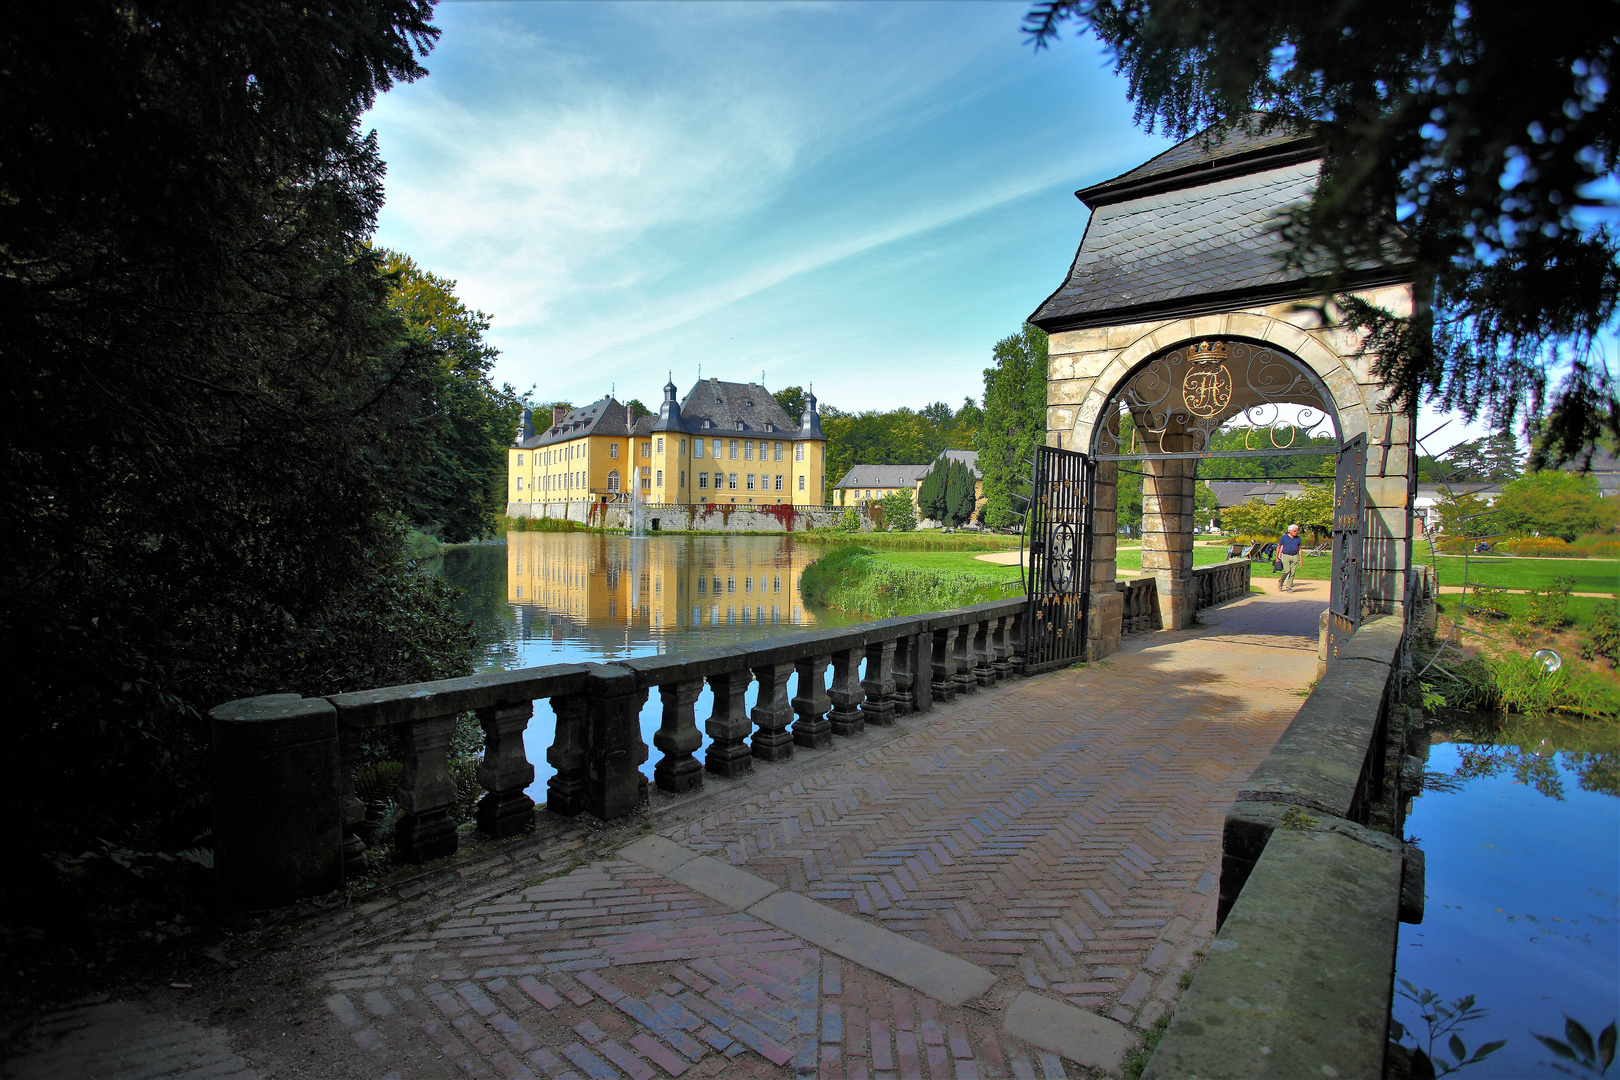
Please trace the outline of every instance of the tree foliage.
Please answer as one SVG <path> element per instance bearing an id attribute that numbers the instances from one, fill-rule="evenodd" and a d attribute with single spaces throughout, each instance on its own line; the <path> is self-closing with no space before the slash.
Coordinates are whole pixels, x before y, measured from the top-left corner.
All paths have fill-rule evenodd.
<path id="1" fill-rule="evenodd" d="M 1496 433 L 1483 438 L 1459 442 L 1436 458 L 1423 457 L 1418 465 L 1420 481 L 1438 483 L 1477 482 L 1499 482 L 1514 479 L 1522 474 L 1525 454 L 1512 434 Z"/>
<path id="2" fill-rule="evenodd" d="M 1045 444 L 1048 364 L 1048 334 L 1027 322 L 1019 332 L 997 342 L 992 354 L 993 366 L 984 370 L 984 422 L 977 441 L 985 502 L 983 522 L 992 529 L 1019 525 L 1027 508 L 1031 470 L 1029 463 L 1036 447 Z"/>
<path id="3" fill-rule="evenodd" d="M 1331 532 L 1333 513 L 1333 492 L 1330 485 L 1306 483 L 1298 495 L 1283 495 L 1271 504 L 1257 497 L 1229 508 L 1221 514 L 1222 529 L 1242 535 L 1280 536 L 1290 524 L 1299 524 L 1302 530 L 1318 537 Z"/>
<path id="4" fill-rule="evenodd" d="M 979 407 L 969 399 L 956 411 L 944 402 L 935 402 L 919 412 L 905 407 L 887 412 L 867 411 L 856 414 L 844 413 L 833 406 L 822 404 L 820 411 L 822 428 L 828 439 L 825 478 L 829 503 L 832 489 L 857 464 L 924 464 L 934 460 L 947 448 L 971 446 L 983 417 Z"/>
<path id="5" fill-rule="evenodd" d="M 10 663 L 8 753 L 21 762 L 4 794 L 9 817 L 29 821 L 28 844 L 6 877 L 4 900 L 73 918 L 42 853 L 127 845 L 207 846 L 201 711 L 230 698 L 276 690 L 310 694 L 459 673 L 469 665 L 471 637 L 441 587 L 404 559 L 394 466 L 426 452 L 421 407 L 440 387 L 439 361 L 392 309 L 381 254 L 367 244 L 382 198 L 382 160 L 356 120 L 382 89 L 425 73 L 417 61 L 436 36 L 426 0 L 333 0 L 319 9 L 226 0 L 206 5 L 142 2 L 30 6 L 13 13 L 0 44 L 0 354 L 5 408 L 0 643 Z"/>
<path id="6" fill-rule="evenodd" d="M 1454 0 L 1419 0 L 1396 8 L 1369 0 L 1351 0 L 1328 8 L 1254 0 L 1044 0 L 1030 9 L 1025 26 L 1038 46 L 1053 40 L 1064 21 L 1078 18 L 1109 47 L 1128 82 L 1138 121 L 1181 138 L 1210 124 L 1279 125 L 1316 134 L 1325 149 L 1325 170 L 1313 201 L 1288 222 L 1297 265 L 1321 275 L 1330 288 L 1360 267 L 1411 260 L 1432 291 L 1432 304 L 1405 318 L 1340 295 L 1347 324 L 1367 331 L 1378 374 L 1407 409 L 1427 395 L 1472 419 L 1483 411 L 1505 430 L 1519 412 L 1547 419 L 1541 452 L 1568 458 L 1589 447 L 1602 430 L 1620 436 L 1620 397 L 1596 343 L 1620 301 L 1620 249 L 1609 229 L 1595 226 L 1594 210 L 1611 209 L 1620 117 L 1609 83 L 1620 27 L 1620 5 L 1457 4 Z M 1563 364 L 1568 372 L 1549 393 L 1549 372 Z M 1401 240 L 1392 245 L 1390 224 L 1399 220 Z"/>
<path id="7" fill-rule="evenodd" d="M 419 437 L 409 443 L 420 453 L 401 462 L 390 485 L 400 493 L 402 509 L 411 524 L 448 542 L 465 542 L 489 534 L 506 501 L 506 451 L 523 405 L 510 384 L 497 389 L 488 376 L 498 352 L 484 340 L 490 316 L 470 309 L 454 295 L 455 283 L 419 268 L 408 256 L 384 250 L 383 269 L 393 283 L 389 304 L 405 320 L 408 347 L 426 350 L 436 362 L 426 368 L 432 380 L 426 396 L 417 403 Z"/>
<path id="8" fill-rule="evenodd" d="M 1596 478 L 1560 470 L 1547 470 L 1533 473 L 1506 484 L 1492 508 L 1501 511 L 1493 517 L 1502 530 L 1560 537 L 1571 542 L 1582 534 L 1612 531 L 1616 526 L 1620 500 L 1602 499 Z"/>
<path id="9" fill-rule="evenodd" d="M 796 422 L 800 420 L 803 414 L 806 397 L 806 393 L 803 387 L 795 385 L 775 392 L 771 395 L 787 415 Z"/>

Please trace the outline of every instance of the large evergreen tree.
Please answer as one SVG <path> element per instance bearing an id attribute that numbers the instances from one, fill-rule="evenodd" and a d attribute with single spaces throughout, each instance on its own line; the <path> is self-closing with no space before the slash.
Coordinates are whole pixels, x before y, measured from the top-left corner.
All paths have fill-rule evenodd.
<path id="1" fill-rule="evenodd" d="M 1540 450 L 1556 457 L 1579 455 L 1603 432 L 1620 437 L 1620 395 L 1597 342 L 1620 302 L 1620 243 L 1599 221 L 1615 207 L 1613 177 L 1620 152 L 1620 104 L 1610 85 L 1620 30 L 1620 4 L 1521 4 L 1418 0 L 1396 6 L 1374 0 L 1345 0 L 1330 7 L 1259 0 L 1040 0 L 1027 15 L 1026 28 L 1039 46 L 1053 39 L 1064 20 L 1078 19 L 1111 48 L 1142 122 L 1180 138 L 1216 122 L 1282 125 L 1320 137 L 1326 164 L 1314 201 L 1290 221 L 1297 263 L 1320 275 L 1326 288 L 1352 267 L 1396 259 L 1415 259 L 1425 292 L 1418 313 L 1407 319 L 1341 296 L 1347 323 L 1370 331 L 1378 372 L 1408 409 L 1426 395 L 1472 419 L 1482 411 L 1506 429 L 1517 412 L 1547 418 Z M 1395 221 L 1404 237 L 1398 254 L 1388 242 Z"/>
<path id="2" fill-rule="evenodd" d="M 8 820 L 30 822 L 0 899 L 71 919 L 74 908 L 50 883 L 91 882 L 81 856 L 126 844 L 144 851 L 207 845 L 201 711 L 231 697 L 274 691 L 314 693 L 461 673 L 470 661 L 470 637 L 439 586 L 404 560 L 392 466 L 425 437 L 421 405 L 435 394 L 437 362 L 389 308 L 390 285 L 368 240 L 382 199 L 382 160 L 356 121 L 381 90 L 425 73 L 418 60 L 435 38 L 428 0 L 332 0 L 316 8 L 267 0 L 91 0 L 87 3 L 26 5 L 10 12 L 0 46 L 0 361 L 6 423 L 1 426 L 0 649 L 8 659 L 8 752 L 16 767 L 1 797 Z"/>
<path id="3" fill-rule="evenodd" d="M 984 370 L 985 385 L 983 419 L 977 442 L 985 502 L 983 523 L 992 528 L 1003 528 L 1018 524 L 1027 508 L 1031 459 L 1035 447 L 1045 443 L 1048 363 L 1048 334 L 1027 322 L 1019 332 L 997 342 L 992 354 L 994 366 Z"/>

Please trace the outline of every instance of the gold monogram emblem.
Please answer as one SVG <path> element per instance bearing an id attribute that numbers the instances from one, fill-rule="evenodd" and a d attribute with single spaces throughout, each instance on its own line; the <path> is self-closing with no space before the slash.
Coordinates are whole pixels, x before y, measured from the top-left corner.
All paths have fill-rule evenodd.
<path id="1" fill-rule="evenodd" d="M 1226 342 L 1202 342 L 1188 352 L 1189 369 L 1183 380 L 1183 398 L 1186 408 L 1195 415 L 1204 418 L 1214 417 L 1225 409 L 1230 400 L 1232 386 L 1230 374 L 1225 365 L 1228 355 Z"/>

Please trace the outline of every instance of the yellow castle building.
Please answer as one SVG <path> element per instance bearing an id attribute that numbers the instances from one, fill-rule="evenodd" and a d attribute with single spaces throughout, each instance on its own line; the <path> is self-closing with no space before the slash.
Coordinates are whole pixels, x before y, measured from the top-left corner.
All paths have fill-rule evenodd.
<path id="1" fill-rule="evenodd" d="M 508 514 L 565 515 L 569 503 L 711 504 L 764 507 L 775 505 L 810 506 L 822 505 L 826 447 L 813 394 L 807 394 L 803 413 L 795 422 L 762 385 L 725 382 L 713 378 L 699 381 L 679 403 L 673 382 L 667 383 L 658 414 L 635 417 L 611 395 L 576 410 L 553 409 L 549 424 L 538 428 L 531 410 L 525 409 L 509 455 Z"/>

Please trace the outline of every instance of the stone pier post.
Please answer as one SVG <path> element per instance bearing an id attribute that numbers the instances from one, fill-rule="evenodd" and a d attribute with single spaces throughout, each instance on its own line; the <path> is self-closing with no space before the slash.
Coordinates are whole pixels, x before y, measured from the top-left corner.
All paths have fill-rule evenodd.
<path id="1" fill-rule="evenodd" d="M 1142 568 L 1157 579 L 1158 598 L 1163 628 L 1169 630 L 1184 628 L 1192 624 L 1196 603 L 1192 588 L 1192 531 L 1196 460 L 1159 460 L 1144 462 Z M 1165 433 L 1155 449 L 1162 452 L 1181 452 L 1191 449 L 1191 440 L 1185 433 Z"/>

